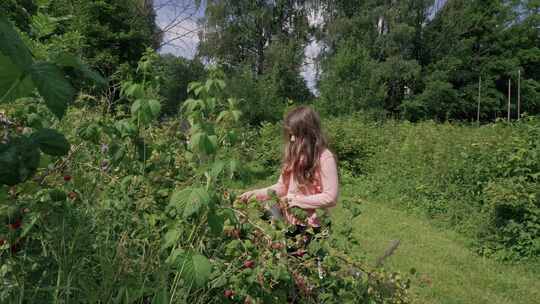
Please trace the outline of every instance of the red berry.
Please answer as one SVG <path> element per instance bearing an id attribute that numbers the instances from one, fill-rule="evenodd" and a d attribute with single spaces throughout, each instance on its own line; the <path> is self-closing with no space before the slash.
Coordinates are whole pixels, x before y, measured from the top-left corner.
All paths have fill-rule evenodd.
<path id="1" fill-rule="evenodd" d="M 234 291 L 230 290 L 225 290 L 224 292 L 224 296 L 227 298 L 232 298 L 230 297 L 234 296 Z"/>
<path id="2" fill-rule="evenodd" d="M 6 240 L 2 239 L 0 239 L 0 246 L 3 246 L 6 242 Z"/>
<path id="3" fill-rule="evenodd" d="M 298 257 L 302 257 L 304 256 L 306 252 L 302 250 L 297 250 L 297 251 L 292 253 L 292 255 Z"/>
<path id="4" fill-rule="evenodd" d="M 64 175 L 63 179 L 64 179 L 65 182 L 68 182 L 73 178 L 69 175 Z"/>
<path id="5" fill-rule="evenodd" d="M 244 261 L 244 264 L 243 264 L 245 268 L 253 268 L 255 266 L 255 262 L 252 260 L 248 260 Z"/>
<path id="6" fill-rule="evenodd" d="M 20 228 L 22 224 L 22 220 L 20 218 L 18 219 L 13 223 L 9 224 L 9 227 L 14 230 L 16 230 Z"/>
<path id="7" fill-rule="evenodd" d="M 77 193 L 72 191 L 73 192 L 69 192 L 68 195 L 68 196 L 71 200 L 75 200 L 77 197 Z"/>

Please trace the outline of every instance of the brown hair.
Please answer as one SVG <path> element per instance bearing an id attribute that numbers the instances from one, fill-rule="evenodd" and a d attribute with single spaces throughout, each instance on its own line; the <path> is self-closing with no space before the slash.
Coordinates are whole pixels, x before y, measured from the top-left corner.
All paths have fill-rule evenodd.
<path id="1" fill-rule="evenodd" d="M 300 184 L 304 184 L 312 182 L 316 169 L 320 166 L 319 161 L 321 153 L 327 148 L 327 141 L 322 131 L 319 114 L 311 108 L 306 106 L 299 106 L 288 113 L 285 118 L 283 127 L 285 144 L 284 147 L 283 168 L 284 174 L 292 174 Z M 294 135 L 294 140 L 291 139 Z"/>

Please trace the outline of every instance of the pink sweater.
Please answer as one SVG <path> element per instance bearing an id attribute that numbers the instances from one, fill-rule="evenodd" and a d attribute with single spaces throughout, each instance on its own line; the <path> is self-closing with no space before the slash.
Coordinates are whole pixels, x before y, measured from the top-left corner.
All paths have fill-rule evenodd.
<path id="1" fill-rule="evenodd" d="M 282 174 L 276 184 L 266 188 L 255 190 L 254 193 L 257 200 L 261 201 L 269 199 L 268 190 L 274 190 L 280 198 L 287 198 L 289 202 L 289 207 L 297 206 L 308 212 L 307 225 L 317 227 L 320 223 L 316 214 L 315 209 L 322 208 L 326 209 L 335 206 L 338 198 L 338 191 L 339 189 L 337 168 L 335 159 L 333 155 L 329 150 L 324 150 L 320 157 L 320 169 L 316 172 L 313 184 L 300 186 L 292 174 L 286 177 Z M 307 224 L 295 218 L 291 213 L 285 211 L 284 214 L 289 223 L 299 225 L 305 225 Z"/>

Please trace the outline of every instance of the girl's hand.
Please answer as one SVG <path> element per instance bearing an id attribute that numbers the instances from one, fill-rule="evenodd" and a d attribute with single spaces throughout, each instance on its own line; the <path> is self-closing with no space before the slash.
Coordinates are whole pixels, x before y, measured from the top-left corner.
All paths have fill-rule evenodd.
<path id="1" fill-rule="evenodd" d="M 283 211 L 287 210 L 289 207 L 288 199 L 289 198 L 285 197 L 279 200 L 279 208 Z"/>
<path id="2" fill-rule="evenodd" d="M 297 206 L 295 204 L 294 195 L 290 194 L 289 194 L 283 199 L 286 203 L 288 208 L 289 207 L 293 207 Z"/>
<path id="3" fill-rule="evenodd" d="M 239 200 L 245 203 L 247 203 L 254 195 L 255 194 L 254 191 L 249 191 L 242 194 L 238 197 Z"/>

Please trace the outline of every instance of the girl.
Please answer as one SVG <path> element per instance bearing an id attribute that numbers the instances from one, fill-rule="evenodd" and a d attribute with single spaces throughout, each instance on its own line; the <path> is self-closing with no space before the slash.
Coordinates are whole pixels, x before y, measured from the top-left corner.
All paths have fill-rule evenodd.
<path id="1" fill-rule="evenodd" d="M 335 206 L 338 196 L 338 175 L 336 161 L 333 155 L 327 148 L 327 142 L 322 132 L 319 115 L 311 107 L 301 106 L 289 112 L 284 121 L 284 155 L 280 177 L 277 184 L 269 187 L 246 192 L 240 196 L 240 200 L 245 202 L 252 198 L 262 201 L 269 199 L 268 191 L 273 190 L 282 200 L 284 206 L 282 210 L 287 221 L 292 224 L 297 226 L 298 230 L 304 231 L 308 225 L 317 229 L 320 225 L 315 209 L 322 208 L 326 209 Z M 306 210 L 308 216 L 306 224 L 295 217 L 287 210 L 293 207 L 298 207 Z"/>

